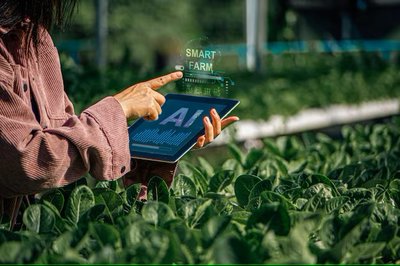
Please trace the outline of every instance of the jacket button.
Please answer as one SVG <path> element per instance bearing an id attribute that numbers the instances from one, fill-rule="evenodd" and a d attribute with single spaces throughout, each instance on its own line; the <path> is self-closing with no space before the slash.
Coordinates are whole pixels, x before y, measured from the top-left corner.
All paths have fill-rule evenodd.
<path id="1" fill-rule="evenodd" d="M 28 88 L 28 86 L 26 82 L 25 84 L 24 82 L 23 87 L 24 92 L 27 92 Z"/>
<path id="2" fill-rule="evenodd" d="M 125 172 L 126 168 L 127 167 L 123 166 L 121 168 L 121 174 Z"/>

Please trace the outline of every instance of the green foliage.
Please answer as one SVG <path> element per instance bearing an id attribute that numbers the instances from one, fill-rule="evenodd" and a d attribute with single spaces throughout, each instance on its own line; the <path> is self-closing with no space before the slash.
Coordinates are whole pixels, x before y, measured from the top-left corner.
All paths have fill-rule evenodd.
<path id="1" fill-rule="evenodd" d="M 311 108 L 324 108 L 333 104 L 355 104 L 375 100 L 399 98 L 400 94 L 399 84 L 400 80 L 399 74 L 399 64 L 387 62 L 374 53 L 361 53 L 321 54 L 294 54 L 270 55 L 266 57 L 266 74 L 260 74 L 238 73 L 232 76 L 236 83 L 235 88 L 231 90 L 231 97 L 240 99 L 241 103 L 235 111 L 241 118 L 253 119 L 266 119 L 275 113 L 286 116 L 295 114 L 304 109 Z"/>
<path id="2" fill-rule="evenodd" d="M 149 182 L 149 197 L 147 202 L 137 201 L 140 185 L 133 185 L 125 189 L 118 186 L 117 182 L 100 182 L 91 189 L 82 181 L 59 190 L 53 190 L 46 193 L 35 203 L 24 210 L 22 228 L 16 231 L 0 230 L 0 263 L 201 263 L 274 263 L 278 264 L 297 263 L 368 263 L 397 263 L 400 259 L 400 199 L 400 119 L 394 119 L 390 123 L 368 126 L 343 127 L 343 140 L 333 140 L 321 134 L 308 134 L 298 137 L 281 137 L 275 140 L 265 140 L 264 147 L 245 153 L 236 146 L 231 146 L 232 158 L 222 166 L 213 168 L 203 157 L 197 166 L 183 160 L 180 165 L 180 173 L 175 179 L 170 189 L 160 177 L 153 177 Z"/>
<path id="3" fill-rule="evenodd" d="M 229 97 L 241 100 L 241 104 L 235 110 L 235 114 L 244 119 L 267 119 L 272 115 L 277 114 L 286 116 L 295 114 L 306 108 L 324 108 L 333 104 L 355 104 L 367 101 L 400 98 L 400 85 L 399 65 L 384 61 L 373 54 L 349 53 L 333 55 L 314 54 L 292 54 L 276 56 L 267 56 L 267 73 L 262 75 L 253 74 L 226 69 L 226 71 L 236 71 L 228 74 L 237 84 L 230 90 Z M 89 67 L 83 68 L 74 64 L 63 54 L 61 58 L 65 87 L 69 96 L 73 102 L 77 113 L 81 112 L 84 108 L 106 96 L 115 94 L 119 91 L 135 83 L 152 78 L 161 73 L 151 72 L 144 75 L 124 64 L 113 67 L 101 72 Z M 240 162 L 248 166 L 263 155 L 256 152 L 245 161 L 244 157 Z M 175 84 L 170 84 L 166 87 L 161 89 L 160 93 L 176 92 Z M 161 72 L 164 74 L 173 68 Z M 343 62 L 352 61 L 351 65 Z"/>
<path id="4" fill-rule="evenodd" d="M 136 71 L 141 73 L 151 71 L 165 66 L 159 65 L 163 60 L 168 61 L 175 60 L 183 46 L 192 39 L 208 36 L 213 43 L 230 42 L 238 42 L 243 40 L 243 24 L 244 16 L 243 9 L 246 5 L 240 0 L 221 0 L 217 2 L 209 0 L 194 0 L 190 1 L 171 0 L 167 2 L 160 0 L 114 0 L 109 2 L 108 15 L 108 49 L 107 54 L 109 61 L 115 64 L 128 64 Z M 95 1 L 79 1 L 77 14 L 73 18 L 68 28 L 61 32 L 54 32 L 57 40 L 65 40 L 60 42 L 61 49 L 68 50 L 80 48 L 80 59 L 86 64 L 93 64 L 94 59 L 95 13 Z"/>

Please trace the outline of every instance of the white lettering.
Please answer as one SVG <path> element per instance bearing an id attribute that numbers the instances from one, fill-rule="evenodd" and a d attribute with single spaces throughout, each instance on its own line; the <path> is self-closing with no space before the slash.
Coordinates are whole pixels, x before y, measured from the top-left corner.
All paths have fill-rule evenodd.
<path id="1" fill-rule="evenodd" d="M 213 72 L 213 64 L 211 63 L 199 62 L 189 61 L 189 69 L 191 70 L 206 71 Z"/>
<path id="2" fill-rule="evenodd" d="M 208 59 L 212 60 L 215 59 L 216 51 L 209 50 L 193 49 L 188 48 L 185 52 L 186 56 L 186 57 L 199 58 Z"/>
<path id="3" fill-rule="evenodd" d="M 184 126 L 186 128 L 190 127 L 194 122 L 204 111 L 205 110 L 197 110 L 195 114 L 188 120 Z"/>
<path id="4" fill-rule="evenodd" d="M 191 57 L 191 49 L 186 49 L 186 57 Z"/>
<path id="5" fill-rule="evenodd" d="M 175 123 L 175 126 L 180 127 L 182 124 L 185 118 L 188 111 L 188 108 L 182 108 L 180 109 L 160 123 L 162 125 L 167 125 L 165 124 L 172 122 L 170 123 Z"/>
<path id="6" fill-rule="evenodd" d="M 181 108 L 173 114 L 164 120 L 159 124 L 164 125 L 165 125 L 169 123 L 174 123 L 176 127 L 181 127 L 189 110 L 188 108 Z M 197 110 L 189 120 L 185 123 L 183 127 L 188 128 L 193 125 L 193 124 L 196 120 L 204 111 L 205 110 Z"/>

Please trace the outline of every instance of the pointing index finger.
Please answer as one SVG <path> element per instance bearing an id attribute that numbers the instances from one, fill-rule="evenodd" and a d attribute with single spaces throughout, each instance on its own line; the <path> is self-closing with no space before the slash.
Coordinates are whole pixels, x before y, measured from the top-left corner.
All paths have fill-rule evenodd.
<path id="1" fill-rule="evenodd" d="M 183 73 L 181 71 L 177 71 L 154 79 L 152 79 L 148 81 L 147 82 L 153 90 L 156 90 L 170 82 L 181 79 L 183 77 Z"/>

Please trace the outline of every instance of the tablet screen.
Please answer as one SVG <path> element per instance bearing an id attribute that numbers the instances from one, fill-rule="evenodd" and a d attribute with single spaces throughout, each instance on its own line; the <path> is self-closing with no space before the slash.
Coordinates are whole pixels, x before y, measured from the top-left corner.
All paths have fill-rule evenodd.
<path id="1" fill-rule="evenodd" d="M 195 145 L 198 137 L 204 134 L 204 127 L 202 119 L 205 116 L 209 116 L 210 109 L 215 108 L 222 118 L 225 116 L 239 103 L 235 100 L 218 98 L 194 96 L 178 94 L 167 94 L 165 103 L 162 107 L 162 113 L 156 121 L 147 121 L 141 118 L 129 128 L 130 150 L 132 157 L 146 159 L 170 162 L 176 161 Z"/>

